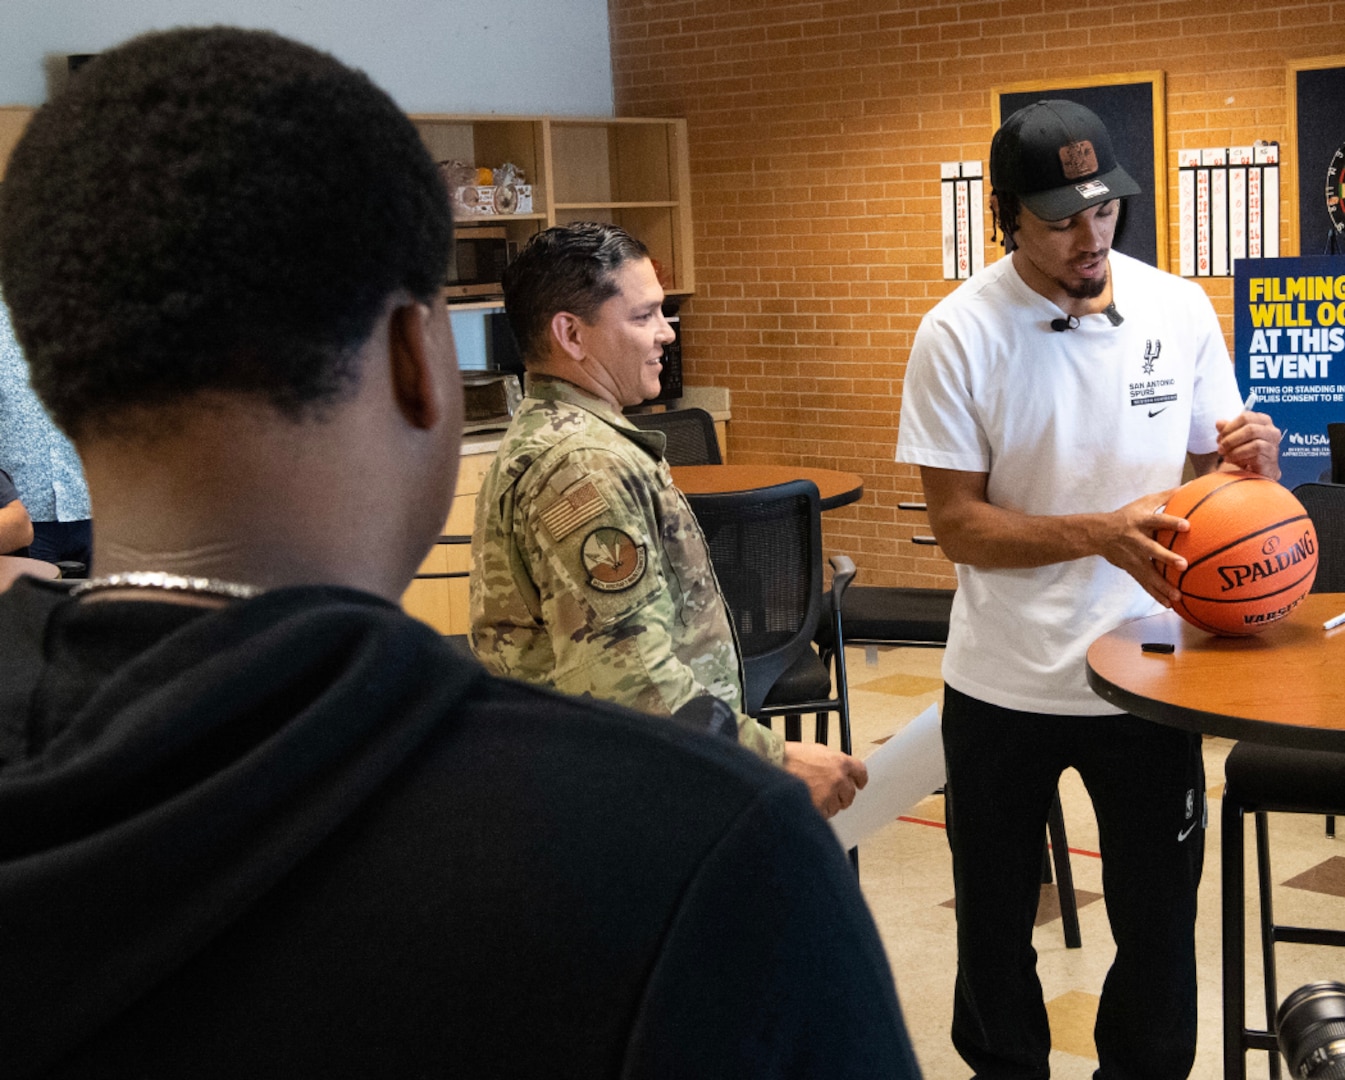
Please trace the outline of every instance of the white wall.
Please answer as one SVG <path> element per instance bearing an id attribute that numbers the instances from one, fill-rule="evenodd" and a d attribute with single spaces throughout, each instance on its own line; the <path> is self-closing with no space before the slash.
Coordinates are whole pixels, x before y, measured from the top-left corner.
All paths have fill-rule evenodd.
<path id="1" fill-rule="evenodd" d="M 0 104 L 40 104 L 47 96 L 46 70 L 68 53 L 95 53 L 139 32 L 181 25 L 228 24 L 274 30 L 325 50 L 365 72 L 409 112 L 612 115 L 613 99 L 606 0 L 0 0 Z"/>

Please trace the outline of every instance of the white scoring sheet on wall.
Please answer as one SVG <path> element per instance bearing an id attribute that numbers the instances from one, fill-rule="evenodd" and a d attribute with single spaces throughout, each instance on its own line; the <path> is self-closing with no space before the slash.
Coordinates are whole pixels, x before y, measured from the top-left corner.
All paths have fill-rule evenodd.
<path id="1" fill-rule="evenodd" d="M 946 162 L 941 164 L 941 184 L 944 278 L 951 280 L 966 279 L 984 266 L 984 228 L 983 165 L 978 161 L 962 162 Z"/>
<path id="2" fill-rule="evenodd" d="M 1179 181 L 1179 227 L 1180 275 L 1187 277 L 1232 277 L 1236 260 L 1279 256 L 1279 146 L 1274 142 L 1259 142 L 1251 146 L 1178 151 Z"/>

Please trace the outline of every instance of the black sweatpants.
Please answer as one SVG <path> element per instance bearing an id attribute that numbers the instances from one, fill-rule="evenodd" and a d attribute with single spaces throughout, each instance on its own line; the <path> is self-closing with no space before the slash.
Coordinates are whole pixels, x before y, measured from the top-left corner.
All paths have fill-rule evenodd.
<path id="1" fill-rule="evenodd" d="M 1091 797 L 1099 827 L 1104 896 L 1117 952 L 1102 991 L 1095 1032 L 1099 1063 L 1096 1080 L 1181 1080 L 1194 1062 L 1196 1031 L 1195 914 L 1204 847 L 1205 802 L 1200 737 L 1127 715 L 1066 716 L 1020 712 L 991 705 L 946 687 L 942 726 L 947 766 L 947 820 L 956 894 L 958 965 L 953 1026 L 954 1046 L 982 1080 L 1049 1077 L 1050 1033 L 1031 938 L 1039 898 L 1046 819 L 1061 771 L 1077 768 Z"/>

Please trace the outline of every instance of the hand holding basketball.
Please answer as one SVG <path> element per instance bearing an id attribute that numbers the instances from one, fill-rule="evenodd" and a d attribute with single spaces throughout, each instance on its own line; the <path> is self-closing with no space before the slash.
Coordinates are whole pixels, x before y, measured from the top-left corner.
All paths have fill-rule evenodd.
<path id="1" fill-rule="evenodd" d="M 1157 565 L 1166 581 L 1180 589 L 1181 595 L 1172 608 L 1193 625 L 1219 635 L 1253 635 L 1287 616 L 1310 590 L 1317 568 L 1317 538 L 1311 521 L 1294 495 L 1277 482 L 1259 474 L 1241 471 L 1210 473 L 1178 488 L 1167 501 L 1165 513 L 1185 518 L 1190 527 L 1185 531 L 1159 529 L 1154 538 L 1171 553 L 1185 557 L 1185 567 L 1167 559 Z"/>
<path id="2" fill-rule="evenodd" d="M 1158 602 L 1171 607 L 1180 597 L 1180 592 L 1163 575 L 1162 566 L 1176 563 L 1178 569 L 1185 569 L 1184 558 L 1157 541 L 1154 536 L 1159 530 L 1178 531 L 1186 529 L 1184 520 L 1163 511 L 1163 505 L 1177 489 L 1147 494 L 1104 517 L 1110 529 L 1096 544 L 1096 549 L 1107 561 L 1128 573 Z"/>

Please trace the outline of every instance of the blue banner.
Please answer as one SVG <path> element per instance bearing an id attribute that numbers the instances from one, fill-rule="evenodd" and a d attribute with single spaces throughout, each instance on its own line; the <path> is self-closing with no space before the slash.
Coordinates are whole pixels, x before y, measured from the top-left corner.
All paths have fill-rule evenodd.
<path id="1" fill-rule="evenodd" d="M 1283 433 L 1280 451 L 1282 482 L 1288 488 L 1329 476 L 1330 462 L 1327 422 L 1345 421 L 1345 256 L 1320 256 L 1313 257 L 1237 260 L 1234 265 L 1234 358 L 1237 381 L 1244 395 L 1254 390 L 1259 398 L 1254 410 L 1268 413 Z"/>

